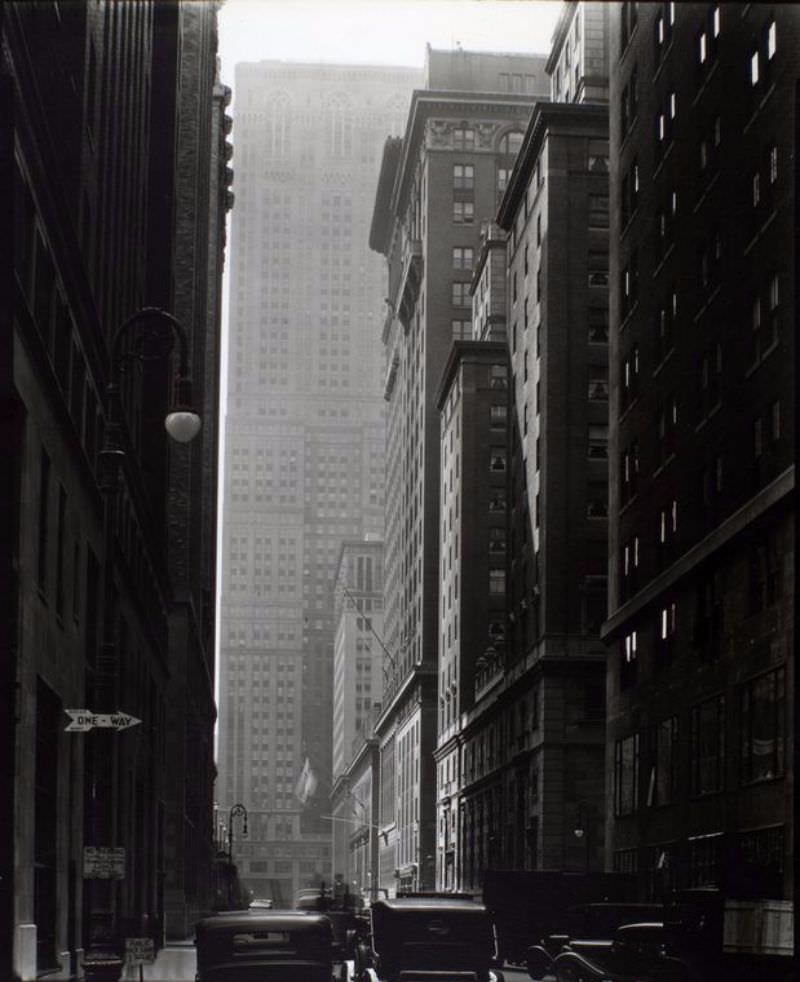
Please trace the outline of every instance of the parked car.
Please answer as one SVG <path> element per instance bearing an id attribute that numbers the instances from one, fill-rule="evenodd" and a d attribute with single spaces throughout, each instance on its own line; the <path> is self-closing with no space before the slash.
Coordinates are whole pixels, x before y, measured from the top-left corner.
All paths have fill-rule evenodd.
<path id="1" fill-rule="evenodd" d="M 497 942 L 491 918 L 483 904 L 473 900 L 454 897 L 416 895 L 374 901 L 370 907 L 367 936 L 357 947 L 355 974 L 356 982 L 401 982 L 405 980 L 435 978 L 440 982 L 459 980 L 478 982 L 503 982 L 503 974 L 499 972 Z"/>
<path id="2" fill-rule="evenodd" d="M 679 925 L 662 922 L 624 924 L 616 929 L 610 939 L 572 939 L 563 944 L 553 958 L 543 945 L 529 950 L 528 970 L 532 979 L 539 980 L 552 975 L 560 982 L 701 982 L 703 975 L 691 949 L 687 947 Z"/>
<path id="3" fill-rule="evenodd" d="M 287 911 L 254 910 L 209 916 L 196 925 L 197 982 L 333 982 L 336 957 L 331 921 L 322 914 Z"/>
<path id="4" fill-rule="evenodd" d="M 628 903 L 636 899 L 636 879 L 630 874 L 598 872 L 571 872 L 555 870 L 506 870 L 490 869 L 485 872 L 482 899 L 494 919 L 502 957 L 508 963 L 524 964 L 527 948 L 556 933 L 569 934 L 571 929 L 567 922 L 570 910 L 580 905 L 609 902 Z"/>

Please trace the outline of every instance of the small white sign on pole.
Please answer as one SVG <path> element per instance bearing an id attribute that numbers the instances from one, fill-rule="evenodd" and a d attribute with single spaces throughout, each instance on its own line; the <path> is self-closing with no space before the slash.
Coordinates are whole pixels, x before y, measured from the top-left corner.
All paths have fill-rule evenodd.
<path id="1" fill-rule="evenodd" d="M 153 963 L 155 959 L 154 943 L 152 938 L 130 937 L 126 937 L 125 942 L 125 963 L 128 965 L 140 965 Z"/>

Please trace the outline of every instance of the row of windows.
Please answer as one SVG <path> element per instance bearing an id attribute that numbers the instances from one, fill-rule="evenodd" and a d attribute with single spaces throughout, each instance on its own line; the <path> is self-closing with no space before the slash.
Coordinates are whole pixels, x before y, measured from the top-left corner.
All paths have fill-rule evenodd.
<path id="1" fill-rule="evenodd" d="M 706 578 L 696 589 L 690 628 L 687 638 L 693 651 L 705 659 L 717 659 L 720 655 L 725 623 L 721 580 L 719 574 Z M 741 610 L 746 617 L 756 616 L 778 603 L 781 589 L 778 553 L 773 541 L 767 539 L 753 544 L 748 560 L 746 602 Z M 679 624 L 677 600 L 666 600 L 657 608 L 651 627 L 653 669 L 657 672 L 671 664 L 676 655 L 676 642 Z M 641 631 L 643 626 L 641 622 L 639 626 L 628 632 L 622 641 L 619 660 L 620 672 L 620 688 L 624 689 L 636 683 L 640 675 L 641 655 Z"/>
<path id="2" fill-rule="evenodd" d="M 644 730 L 645 747 L 641 748 L 644 734 L 637 732 L 615 742 L 614 775 L 614 807 L 616 817 L 630 815 L 642 809 L 671 804 L 679 800 L 683 787 L 692 798 L 725 790 L 729 774 L 728 761 L 738 754 L 738 783 L 745 785 L 782 777 L 785 769 L 786 690 L 784 668 L 778 668 L 748 681 L 738 689 L 738 711 L 735 721 L 728 721 L 727 695 L 721 694 L 690 707 L 687 720 L 683 724 L 678 716 L 672 716 Z M 735 722 L 739 747 L 728 748 L 729 722 Z M 688 732 L 684 746 L 685 762 L 681 759 L 682 727 L 688 722 Z M 646 783 L 641 780 L 642 772 L 646 775 Z"/>

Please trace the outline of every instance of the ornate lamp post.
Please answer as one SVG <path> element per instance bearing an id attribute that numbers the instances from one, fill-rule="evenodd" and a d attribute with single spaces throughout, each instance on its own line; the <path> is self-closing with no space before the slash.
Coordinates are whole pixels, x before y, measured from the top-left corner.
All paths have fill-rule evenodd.
<path id="1" fill-rule="evenodd" d="M 240 803 L 236 803 L 231 808 L 229 813 L 228 834 L 228 858 L 231 865 L 233 864 L 234 817 L 239 817 L 243 818 L 242 837 L 246 838 L 248 834 L 248 815 L 246 807 Z"/>
<path id="2" fill-rule="evenodd" d="M 201 418 L 191 407 L 191 382 L 188 369 L 188 344 L 185 330 L 171 314 L 159 308 L 146 307 L 139 310 L 120 325 L 112 338 L 110 379 L 106 388 L 106 424 L 101 459 L 100 485 L 104 500 L 104 539 L 105 561 L 102 589 L 102 638 L 96 661 L 92 696 L 95 713 L 116 713 L 121 708 L 117 705 L 118 659 L 117 618 L 115 587 L 117 512 L 120 472 L 128 452 L 120 394 L 121 376 L 130 361 L 162 360 L 169 357 L 177 340 L 179 365 L 175 389 L 176 403 L 166 416 L 165 427 L 171 438 L 180 443 L 188 443 L 200 432 Z M 124 869 L 89 870 L 86 885 L 88 894 L 89 928 L 88 946 L 84 966 L 87 980 L 117 980 L 121 974 L 122 960 L 118 951 L 117 908 L 114 880 L 124 876 Z M 91 748 L 88 807 L 88 839 L 96 854 L 105 850 L 109 856 L 117 840 L 116 798 L 117 794 L 116 738 L 112 730 L 99 729 L 90 734 Z"/>

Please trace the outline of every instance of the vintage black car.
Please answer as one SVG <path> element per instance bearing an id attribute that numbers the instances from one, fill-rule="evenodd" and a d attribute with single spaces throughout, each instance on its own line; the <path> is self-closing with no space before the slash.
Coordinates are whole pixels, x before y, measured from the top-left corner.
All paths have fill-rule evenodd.
<path id="1" fill-rule="evenodd" d="M 330 982 L 334 977 L 335 962 L 338 958 L 330 920 L 322 914 L 291 911 L 252 910 L 213 915 L 202 920 L 196 926 L 197 971 L 196 982 Z"/>
<path id="2" fill-rule="evenodd" d="M 367 938 L 358 947 L 355 969 L 355 982 L 398 982 L 463 980 L 467 982 L 503 982 L 503 976 L 497 969 L 497 945 L 493 926 L 488 911 L 480 902 L 460 898 L 418 895 L 376 901 L 371 905 Z"/>
<path id="3" fill-rule="evenodd" d="M 682 936 L 679 926 L 662 922 L 625 924 L 617 928 L 610 939 L 572 939 L 565 942 L 553 958 L 544 946 L 529 950 L 528 970 L 532 979 L 539 980 L 552 975 L 560 982 L 701 982 L 702 978 L 697 962 L 682 943 Z"/>

